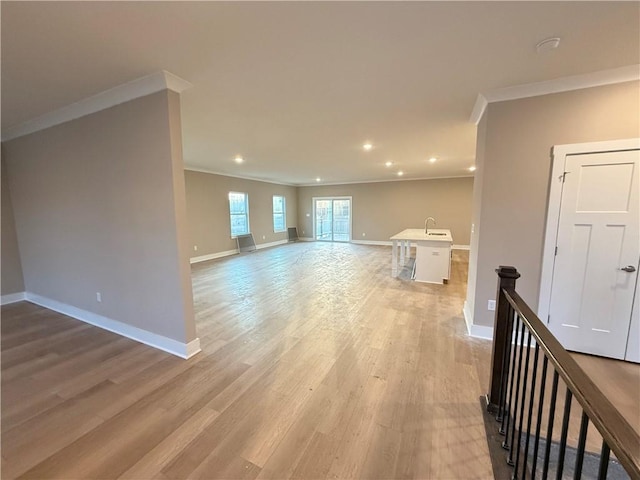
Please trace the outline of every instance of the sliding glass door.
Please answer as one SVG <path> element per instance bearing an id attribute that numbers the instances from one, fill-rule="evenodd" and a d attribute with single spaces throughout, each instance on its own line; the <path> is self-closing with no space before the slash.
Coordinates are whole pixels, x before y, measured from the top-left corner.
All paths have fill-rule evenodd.
<path id="1" fill-rule="evenodd" d="M 313 197 L 314 217 L 314 239 L 321 241 L 348 242 L 351 240 L 351 197 L 327 197 L 317 198 Z"/>

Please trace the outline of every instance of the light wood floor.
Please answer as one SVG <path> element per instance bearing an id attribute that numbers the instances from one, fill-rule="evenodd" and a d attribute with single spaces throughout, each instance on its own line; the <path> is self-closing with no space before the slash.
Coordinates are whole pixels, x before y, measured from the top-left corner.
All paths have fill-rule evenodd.
<path id="1" fill-rule="evenodd" d="M 129 479 L 378 478 L 492 478 L 479 396 L 487 391 L 491 342 L 467 337 L 461 313 L 466 281 L 467 257 L 456 250 L 451 283 L 443 287 L 391 279 L 389 248 L 343 244 L 297 243 L 193 266 L 193 280 L 198 332 L 204 352 L 187 361 L 25 302 L 2 307 L 2 478 L 125 478 Z"/>
<path id="2" fill-rule="evenodd" d="M 491 478 L 491 469 L 478 397 L 486 390 L 490 342 L 467 338 L 461 312 L 467 261 L 455 261 L 452 282 L 446 286 L 432 286 L 391 279 L 389 248 L 338 244 L 299 243 L 193 266 L 193 278 L 198 330 L 204 351 L 188 362 L 25 302 L 2 308 L 2 478 L 161 478 Z"/>

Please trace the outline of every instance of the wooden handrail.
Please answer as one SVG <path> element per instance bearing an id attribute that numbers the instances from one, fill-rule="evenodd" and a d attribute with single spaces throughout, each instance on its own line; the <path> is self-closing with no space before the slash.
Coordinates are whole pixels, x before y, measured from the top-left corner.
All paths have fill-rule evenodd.
<path id="1" fill-rule="evenodd" d="M 632 478 L 640 479 L 640 437 L 619 412 L 585 373 L 577 363 L 520 296 L 513 288 L 501 288 L 504 297 L 526 325 L 530 332 L 564 381 L 591 421 L 598 430 L 623 467 Z"/>

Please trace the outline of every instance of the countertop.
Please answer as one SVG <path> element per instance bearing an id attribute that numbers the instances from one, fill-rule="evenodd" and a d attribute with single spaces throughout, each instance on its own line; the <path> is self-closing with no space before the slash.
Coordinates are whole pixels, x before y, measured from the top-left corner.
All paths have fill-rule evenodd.
<path id="1" fill-rule="evenodd" d="M 451 233 L 449 229 L 435 229 L 429 228 L 427 232 L 434 233 L 439 233 L 445 235 L 430 235 L 426 234 L 424 228 L 413 228 L 411 229 L 406 229 L 391 237 L 390 240 L 400 240 L 445 242 L 452 243 L 453 241 Z"/>

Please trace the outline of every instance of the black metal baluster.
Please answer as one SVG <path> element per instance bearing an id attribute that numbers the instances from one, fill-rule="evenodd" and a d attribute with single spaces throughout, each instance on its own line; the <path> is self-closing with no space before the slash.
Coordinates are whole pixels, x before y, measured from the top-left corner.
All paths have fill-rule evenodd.
<path id="1" fill-rule="evenodd" d="M 536 343 L 534 355 L 530 395 L 529 400 L 529 406 L 527 422 L 525 444 L 525 448 L 523 453 L 524 457 L 522 473 L 522 479 L 526 479 L 526 469 L 531 430 L 532 416 L 536 386 L 536 385 L 539 351 L 539 346 L 537 342 Z M 529 345 L 530 347 L 531 334 L 529 337 Z"/>
<path id="2" fill-rule="evenodd" d="M 546 375 L 548 363 L 548 358 L 545 356 L 543 356 L 543 366 L 541 376 L 541 388 L 539 398 L 539 402 L 537 415 L 535 440 L 533 453 L 532 468 L 531 470 L 532 478 L 535 479 L 535 474 L 537 463 L 537 458 L 539 445 L 540 433 L 543 411 L 544 398 L 546 383 Z"/>
<path id="3" fill-rule="evenodd" d="M 502 370 L 503 374 L 501 380 L 500 393 L 498 405 L 498 412 L 496 418 L 497 422 L 503 422 L 507 391 L 510 362 L 513 326 L 513 309 L 509 303 L 508 314 L 508 318 L 511 319 L 505 333 L 505 337 L 504 341 L 505 345 L 504 353 L 502 361 Z"/>
<path id="4" fill-rule="evenodd" d="M 583 461 L 586 442 L 589 419 L 586 413 L 583 411 L 580 428 L 580 432 L 576 456 L 576 460 L 574 472 L 574 480 L 578 480 L 581 478 L 582 474 Z"/>
<path id="5" fill-rule="evenodd" d="M 557 392 L 559 375 L 557 371 L 554 370 L 553 382 L 550 403 L 549 419 L 548 422 L 546 443 L 545 450 L 545 458 L 543 466 L 543 470 L 542 479 L 546 479 L 548 474 L 549 463 L 553 429 L 554 423 L 555 409 L 557 397 Z"/>
<path id="6" fill-rule="evenodd" d="M 607 443 L 603 440 L 600 459 L 599 471 L 598 476 L 598 480 L 606 480 L 608 468 L 609 463 L 610 449 Z"/>
<path id="7" fill-rule="evenodd" d="M 562 480 L 562 476 L 564 464 L 564 460 L 566 449 L 567 436 L 568 432 L 570 415 L 572 395 L 571 391 L 567 387 L 566 391 L 563 420 L 559 450 L 558 463 L 556 479 L 558 480 Z"/>
<path id="8" fill-rule="evenodd" d="M 523 383 L 521 404 L 519 409 L 520 415 L 518 427 L 518 435 L 516 452 L 515 467 L 514 478 L 517 479 L 517 475 L 521 449 L 522 431 L 524 416 L 524 411 L 527 388 L 527 383 L 530 357 L 531 337 L 531 333 L 527 327 L 527 348 L 526 352 Z M 526 467 L 526 456 L 523 463 Z"/>
<path id="9" fill-rule="evenodd" d="M 522 323 L 522 329 L 520 332 L 520 346 L 518 354 L 518 370 L 516 383 L 513 421 L 511 427 L 511 447 L 513 447 L 515 438 L 515 430 L 518 410 L 517 412 L 520 390 L 520 383 L 522 372 L 522 360 L 524 348 L 524 337 L 525 327 Z M 507 462 L 510 466 L 514 466 L 513 457 L 513 448 L 510 447 Z M 518 314 L 516 315 L 519 321 L 521 321 Z"/>
<path id="10" fill-rule="evenodd" d="M 505 440 L 502 445 L 503 448 L 508 449 L 509 448 L 508 437 L 508 433 L 511 414 L 510 415 L 511 404 L 513 397 L 513 393 L 515 366 L 517 352 L 515 347 L 511 349 L 513 353 L 510 361 L 509 388 L 508 396 L 506 404 L 506 410 L 503 415 L 502 423 L 499 432 L 501 434 L 506 435 Z M 519 318 L 514 315 L 513 323 L 515 323 L 516 327 L 515 337 L 511 338 L 511 343 L 513 343 L 514 338 L 517 339 L 520 326 Z"/>

